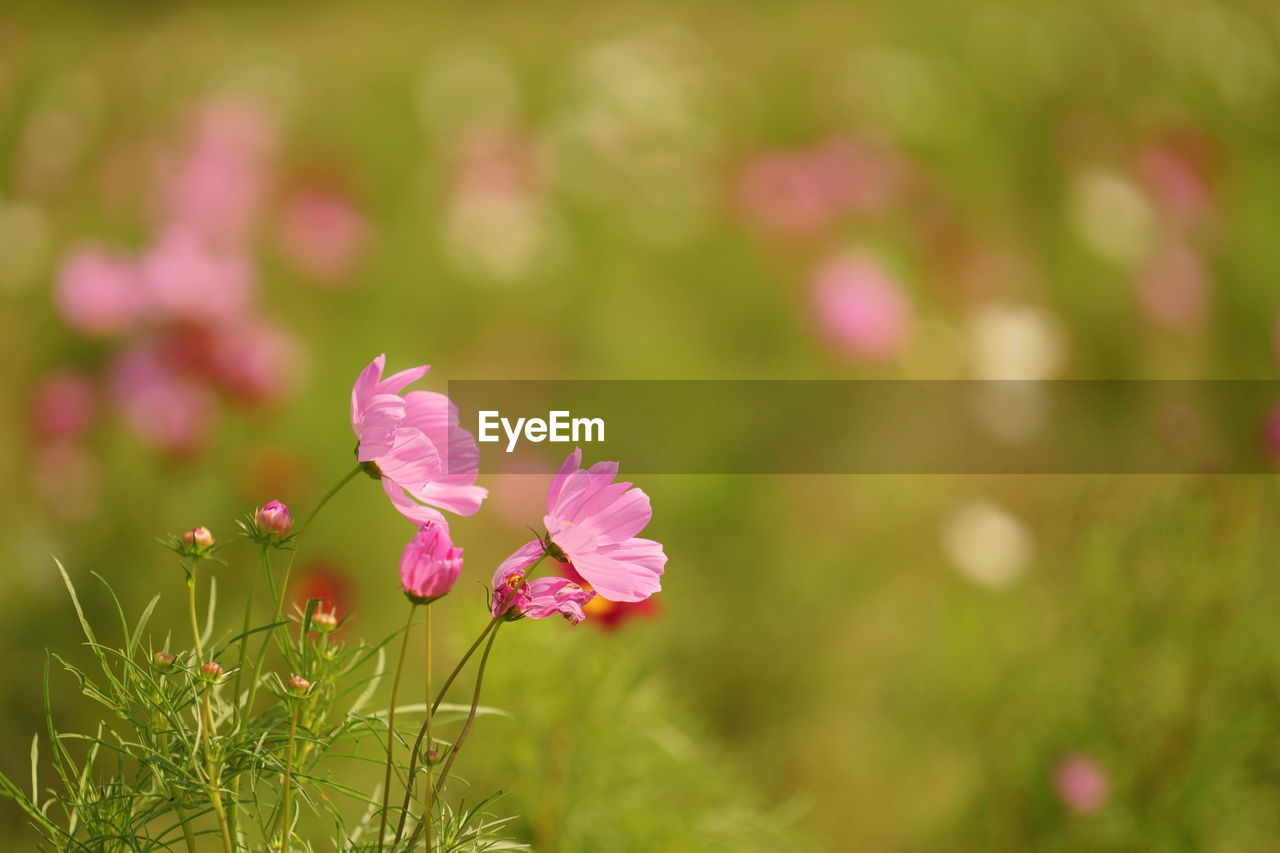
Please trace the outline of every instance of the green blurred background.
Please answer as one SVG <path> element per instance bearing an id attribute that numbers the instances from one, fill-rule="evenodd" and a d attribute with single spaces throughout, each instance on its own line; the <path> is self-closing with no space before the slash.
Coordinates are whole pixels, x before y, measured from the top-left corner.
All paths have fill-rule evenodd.
<path id="1" fill-rule="evenodd" d="M 1280 297 L 1280 7 L 1260 2 L 704 3 L 300 4 L 13 3 L 0 12 L 0 544 L 1 769 L 21 781 L 41 713 L 44 649 L 72 650 L 78 635 L 50 555 L 65 562 L 99 623 L 111 606 L 88 572 L 105 574 L 134 613 L 158 590 L 178 601 L 182 574 L 155 537 L 203 523 L 229 542 L 235 517 L 275 496 L 302 512 L 351 466 L 347 397 L 354 375 L 380 351 L 394 368 L 431 362 L 428 388 L 459 378 L 1275 378 Z M 670 562 L 657 608 L 608 624 L 521 623 L 498 648 L 488 700 L 515 715 L 485 720 L 463 768 L 478 796 L 501 786 L 519 835 L 544 850 L 1270 850 L 1280 845 L 1280 666 L 1277 491 L 1272 477 L 695 477 L 643 477 Z M 355 612 L 351 633 L 378 637 L 405 616 L 394 569 L 410 528 L 363 479 L 336 498 L 298 556 L 303 579 Z M 485 620 L 480 584 L 538 521 L 544 478 L 486 474 L 493 497 L 479 515 L 453 525 L 468 565 L 458 590 L 441 604 L 441 659 L 462 650 Z M 236 614 L 253 548 L 235 543 L 218 573 L 221 601 Z M 54 675 L 54 712 L 62 728 L 94 725 L 71 680 Z M 1280 452 L 1280 420 L 1258 424 L 1258 453 Z M 17 834 L 21 817 L 5 804 L 0 825 Z"/>

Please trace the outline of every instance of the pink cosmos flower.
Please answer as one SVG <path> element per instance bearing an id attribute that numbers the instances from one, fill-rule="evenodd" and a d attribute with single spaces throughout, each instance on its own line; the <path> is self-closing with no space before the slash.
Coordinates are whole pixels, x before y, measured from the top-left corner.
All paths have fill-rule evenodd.
<path id="1" fill-rule="evenodd" d="M 208 440 L 214 420 L 214 401 L 208 389 L 173 371 L 163 352 L 155 347 L 144 344 L 123 353 L 111 367 L 109 381 L 112 393 L 130 430 L 146 445 L 182 456 L 189 456 L 199 450 Z"/>
<path id="2" fill-rule="evenodd" d="M 286 330 L 267 321 L 247 320 L 240 322 L 223 324 L 212 330 L 208 337 L 207 370 L 213 380 L 239 402 L 250 405 L 275 401 L 289 394 L 295 387 L 305 361 L 303 348 L 297 339 Z"/>
<path id="3" fill-rule="evenodd" d="M 653 515 L 648 496 L 629 482 L 614 483 L 618 468 L 618 462 L 599 462 L 587 469 L 580 469 L 581 448 L 570 454 L 553 479 L 547 497 L 547 513 L 544 520 L 549 539 L 559 553 L 551 552 L 560 560 L 570 562 L 578 574 L 603 598 L 619 602 L 641 601 L 659 590 L 666 559 L 661 543 L 636 537 Z"/>
<path id="4" fill-rule="evenodd" d="M 1093 758 L 1080 754 L 1072 754 L 1063 759 L 1054 770 L 1053 783 L 1063 804 L 1075 814 L 1084 815 L 1095 812 L 1105 805 L 1110 793 L 1110 783 L 1105 773 Z"/>
<path id="5" fill-rule="evenodd" d="M 75 331 L 94 336 L 110 336 L 126 330 L 140 315 L 144 302 L 141 280 L 136 264 L 124 254 L 97 244 L 84 244 L 68 252 L 57 275 L 54 287 L 55 300 L 62 319 Z"/>
<path id="6" fill-rule="evenodd" d="M 539 619 L 559 613 L 576 625 L 586 618 L 584 607 L 597 595 L 565 577 L 546 577 L 526 581 L 526 575 L 530 567 L 546 555 L 542 541 L 535 540 L 522 546 L 500 565 L 494 575 L 490 609 L 494 617 L 506 616 L 513 619 L 522 616 Z"/>
<path id="7" fill-rule="evenodd" d="M 870 359 L 883 359 L 891 356 L 902 348 L 910 332 L 910 306 L 900 287 L 878 263 L 863 255 L 845 255 L 827 261 L 818 268 L 811 283 L 813 304 L 821 329 L 832 342 L 852 355 Z"/>
<path id="8" fill-rule="evenodd" d="M 402 589 L 410 600 L 418 604 L 425 604 L 448 593 L 459 576 L 463 562 L 463 550 L 453 545 L 447 524 L 430 521 L 424 524 L 403 551 L 400 566 Z"/>
<path id="9" fill-rule="evenodd" d="M 372 463 L 391 502 L 407 518 L 419 526 L 430 522 L 445 523 L 440 509 L 466 516 L 475 513 L 487 495 L 487 490 L 475 485 L 479 455 L 474 437 L 458 425 L 458 411 L 445 395 L 421 390 L 399 394 L 408 385 L 425 375 L 430 366 L 412 367 L 384 379 L 385 355 L 380 355 L 358 376 L 351 394 L 351 423 L 359 442 L 357 457 L 361 463 Z"/>

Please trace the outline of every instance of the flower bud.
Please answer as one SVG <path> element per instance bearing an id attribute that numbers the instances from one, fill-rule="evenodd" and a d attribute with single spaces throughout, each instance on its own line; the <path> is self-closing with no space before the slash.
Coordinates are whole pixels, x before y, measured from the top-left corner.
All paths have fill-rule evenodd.
<path id="1" fill-rule="evenodd" d="M 176 661 L 176 656 L 166 651 L 157 651 L 153 656 L 153 662 L 156 668 L 165 671 L 172 669 Z"/>
<path id="2" fill-rule="evenodd" d="M 223 668 L 216 662 L 212 661 L 203 664 L 200 668 L 200 676 L 202 680 L 212 684 L 216 684 L 220 682 L 224 674 Z"/>
<path id="3" fill-rule="evenodd" d="M 258 509 L 254 517 L 254 522 L 260 533 L 267 536 L 272 536 L 278 539 L 287 536 L 291 530 L 293 521 L 290 511 L 285 504 L 278 500 L 272 500 Z"/>
<path id="4" fill-rule="evenodd" d="M 311 687 L 311 683 L 302 677 L 295 675 L 285 683 L 286 688 L 290 694 L 296 697 L 302 697 L 307 695 Z"/>
<path id="5" fill-rule="evenodd" d="M 333 610 L 317 610 L 312 614 L 311 623 L 312 629 L 321 634 L 329 634 L 335 631 L 338 625 L 336 614 Z"/>
<path id="6" fill-rule="evenodd" d="M 193 548 L 204 549 L 210 548 L 214 544 L 214 540 L 210 531 L 204 527 L 195 527 L 183 534 L 181 538 L 183 545 Z"/>

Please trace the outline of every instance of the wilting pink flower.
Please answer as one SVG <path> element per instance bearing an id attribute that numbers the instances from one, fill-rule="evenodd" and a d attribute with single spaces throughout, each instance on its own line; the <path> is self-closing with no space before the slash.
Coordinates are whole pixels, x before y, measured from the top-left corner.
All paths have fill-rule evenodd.
<path id="1" fill-rule="evenodd" d="M 473 435 L 458 426 L 458 411 L 445 395 L 419 390 L 402 395 L 398 392 L 427 373 L 429 365 L 410 368 L 383 379 L 385 355 L 380 355 L 360 374 L 353 388 L 351 402 L 351 423 L 359 442 L 357 457 L 361 463 L 372 463 L 392 504 L 411 521 L 420 526 L 430 521 L 445 523 L 439 509 L 467 516 L 475 513 L 487 495 L 487 490 L 476 485 L 479 453 Z"/>
<path id="2" fill-rule="evenodd" d="M 279 228 L 280 248 L 287 261 L 302 274 L 322 283 L 335 283 L 349 275 L 366 247 L 370 232 L 369 224 L 348 199 L 338 194 L 316 189 L 299 191 L 286 202 Z"/>
<path id="3" fill-rule="evenodd" d="M 253 267 L 244 255 L 215 248 L 195 231 L 186 227 L 174 227 L 165 231 L 142 259 L 143 279 L 151 312 L 160 319 L 202 323 L 234 320 L 243 315 L 251 302 L 254 286 Z"/>
<path id="4" fill-rule="evenodd" d="M 174 373 L 159 351 L 152 347 L 142 346 L 123 354 L 112 368 L 110 378 L 111 389 L 129 428 L 143 443 L 155 448 L 182 455 L 188 455 L 198 450 L 207 440 L 213 420 L 213 399 L 208 389 Z"/>
<path id="5" fill-rule="evenodd" d="M 1108 778 L 1094 759 L 1086 755 L 1072 754 L 1063 759 L 1054 770 L 1053 783 L 1063 804 L 1072 812 L 1083 815 L 1095 812 L 1105 804 L 1109 796 L 1110 787 Z"/>
<path id="6" fill-rule="evenodd" d="M 859 255 L 845 255 L 829 260 L 820 266 L 813 277 L 811 295 L 820 328 L 834 344 L 853 355 L 871 359 L 883 359 L 896 353 L 906 341 L 910 330 L 910 306 L 901 289 L 881 266 L 870 258 Z"/>
<path id="7" fill-rule="evenodd" d="M 1137 285 L 1140 302 L 1146 313 L 1157 322 L 1172 329 L 1185 330 L 1196 327 L 1202 320 L 1208 303 L 1208 280 L 1198 255 L 1185 245 L 1175 243 L 1161 247 L 1138 274 Z"/>
<path id="8" fill-rule="evenodd" d="M 271 180 L 277 143 L 275 129 L 267 116 L 257 104 L 242 98 L 225 98 L 200 105 L 193 113 L 187 141 L 176 160 L 165 165 L 161 175 L 159 214 L 162 221 L 181 224 L 192 229 L 205 239 L 224 247 L 242 244 L 250 234 Z"/>
<path id="9" fill-rule="evenodd" d="M 292 528 L 293 521 L 292 516 L 287 506 L 279 500 L 271 500 L 256 511 L 254 521 L 259 531 L 277 536 L 286 536 Z"/>
<path id="10" fill-rule="evenodd" d="M 425 604 L 448 593 L 460 574 L 463 562 L 463 550 L 453 545 L 447 524 L 428 520 L 406 546 L 402 554 L 400 565 L 402 589 L 411 600 L 418 604 Z"/>
<path id="11" fill-rule="evenodd" d="M 76 331 L 95 336 L 109 336 L 126 330 L 139 316 L 144 306 L 144 295 L 139 271 L 135 262 L 121 253 L 103 246 L 90 243 L 72 249 L 66 256 L 57 275 L 54 287 L 55 301 L 63 320 Z"/>
<path id="12" fill-rule="evenodd" d="M 31 410 L 32 427 L 37 439 L 41 440 L 80 437 L 89 428 L 97 403 L 97 392 L 91 380 L 85 375 L 69 371 L 58 371 L 42 379 L 34 394 Z"/>
<path id="13" fill-rule="evenodd" d="M 526 580 L 528 570 L 544 556 L 545 552 L 542 541 L 534 540 L 522 546 L 502 563 L 495 572 L 490 607 L 493 616 L 544 618 L 559 613 L 574 624 L 581 622 L 585 617 L 584 606 L 595 598 L 595 593 L 564 577 L 548 577 Z"/>
<path id="14" fill-rule="evenodd" d="M 618 468 L 618 462 L 599 462 L 587 469 L 580 469 L 581 448 L 570 454 L 553 479 L 547 498 L 547 514 L 544 519 L 549 538 L 566 561 L 603 597 L 612 601 L 631 602 L 643 600 L 658 590 L 667 559 L 659 542 L 635 537 L 650 521 L 652 514 L 648 495 L 628 482 L 614 483 Z"/>

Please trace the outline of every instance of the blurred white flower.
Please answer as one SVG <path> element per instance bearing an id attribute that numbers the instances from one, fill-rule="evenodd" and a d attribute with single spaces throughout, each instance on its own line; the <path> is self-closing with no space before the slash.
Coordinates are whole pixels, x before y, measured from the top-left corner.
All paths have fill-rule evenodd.
<path id="1" fill-rule="evenodd" d="M 983 380 L 1016 380 L 1011 382 L 978 384 L 973 402 L 978 420 L 994 435 L 1007 441 L 1019 441 L 1028 438 L 1045 425 L 1048 413 L 1048 402 L 1038 380 L 1048 379 L 1059 370 L 1065 359 L 1065 334 L 1056 318 L 1044 310 L 1031 306 L 1005 305 L 987 305 L 972 318 L 969 331 L 971 359 L 975 376 Z"/>
<path id="2" fill-rule="evenodd" d="M 1105 259 L 1128 266 L 1135 265 L 1148 255 L 1155 239 L 1155 215 L 1149 199 L 1135 183 L 1126 176 L 1105 169 L 1091 168 L 1078 174 L 1071 189 L 1069 216 L 1078 236 L 1087 248 Z"/>
<path id="3" fill-rule="evenodd" d="M 980 585 L 991 588 L 1008 586 L 1025 571 L 1034 553 L 1034 541 L 1023 523 L 999 506 L 983 499 L 965 505 L 944 522 L 941 533 L 942 549 L 961 574 Z"/>

